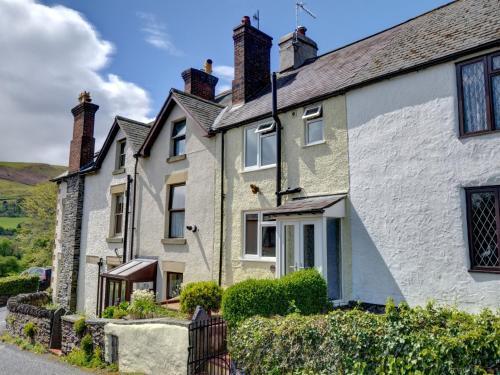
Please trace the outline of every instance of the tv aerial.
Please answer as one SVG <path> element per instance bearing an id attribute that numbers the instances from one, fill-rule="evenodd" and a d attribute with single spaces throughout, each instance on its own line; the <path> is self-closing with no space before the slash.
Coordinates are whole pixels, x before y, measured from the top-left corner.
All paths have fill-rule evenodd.
<path id="1" fill-rule="evenodd" d="M 297 31 L 300 25 L 299 21 L 300 17 L 300 13 L 303 12 L 305 13 L 314 19 L 318 18 L 317 17 L 313 12 L 306 7 L 306 3 L 302 1 L 296 1 L 295 5 L 296 11 L 296 15 L 295 36 L 295 40 L 297 37 Z"/>

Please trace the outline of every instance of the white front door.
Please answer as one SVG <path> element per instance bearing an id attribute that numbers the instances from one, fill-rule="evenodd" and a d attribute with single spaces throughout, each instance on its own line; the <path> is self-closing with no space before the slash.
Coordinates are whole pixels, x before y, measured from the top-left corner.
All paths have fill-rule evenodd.
<path id="1" fill-rule="evenodd" d="M 281 221 L 279 226 L 280 230 L 279 240 L 280 244 L 280 252 L 281 258 L 280 263 L 281 269 L 280 274 L 283 275 L 302 269 L 316 267 L 321 273 L 323 268 L 322 255 L 322 219 L 314 219 L 312 220 L 291 220 Z"/>

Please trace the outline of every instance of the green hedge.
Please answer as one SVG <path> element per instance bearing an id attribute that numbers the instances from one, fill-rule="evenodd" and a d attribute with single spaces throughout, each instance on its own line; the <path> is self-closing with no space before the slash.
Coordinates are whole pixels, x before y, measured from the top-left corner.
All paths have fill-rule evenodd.
<path id="1" fill-rule="evenodd" d="M 14 296 L 19 294 L 26 293 L 32 293 L 37 291 L 39 286 L 39 276 L 8 276 L 10 277 L 0 278 L 0 295 Z"/>
<path id="2" fill-rule="evenodd" d="M 209 313 L 212 311 L 218 311 L 220 308 L 223 291 L 221 287 L 214 281 L 204 281 L 200 282 L 195 282 L 189 283 L 182 288 L 180 298 L 181 312 L 192 314 L 195 312 L 197 306 L 200 306 Z"/>
<path id="3" fill-rule="evenodd" d="M 293 273 L 280 279 L 251 279 L 235 284 L 227 289 L 224 294 L 222 303 L 223 315 L 230 325 L 235 325 L 247 318 L 258 315 L 267 317 L 275 315 L 283 315 L 296 312 L 304 314 L 313 314 L 322 312 L 326 309 L 327 301 L 327 287 L 325 281 L 316 269 L 308 269 Z"/>
<path id="4" fill-rule="evenodd" d="M 494 374 L 500 372 L 500 315 L 487 310 L 478 315 L 469 314 L 452 308 L 436 308 L 431 305 L 424 308 L 410 308 L 404 304 L 397 309 L 389 303 L 386 314 L 378 315 L 357 310 L 347 311 L 334 311 L 327 315 L 307 316 L 294 315 L 270 318 L 255 317 L 247 320 L 230 332 L 230 354 L 240 368 L 253 375 L 268 374 L 483 374 L 487 371 Z"/>

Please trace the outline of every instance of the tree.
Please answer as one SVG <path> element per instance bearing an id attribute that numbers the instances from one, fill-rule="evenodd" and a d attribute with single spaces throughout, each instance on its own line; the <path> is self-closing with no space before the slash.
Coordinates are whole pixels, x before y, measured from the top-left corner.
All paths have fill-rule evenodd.
<path id="1" fill-rule="evenodd" d="M 53 246 L 54 248 L 55 225 L 57 198 L 57 189 L 55 185 L 51 183 L 39 184 L 33 189 L 32 194 L 25 198 L 22 204 L 22 209 L 28 218 L 26 222 L 22 224 L 16 237 L 19 249 L 23 256 L 22 261 L 23 265 L 28 266 L 47 266 L 51 265 Z"/>
<path id="2" fill-rule="evenodd" d="M 3 277 L 15 274 L 20 271 L 20 266 L 18 261 L 16 257 L 10 256 L 0 256 L 0 277 Z"/>

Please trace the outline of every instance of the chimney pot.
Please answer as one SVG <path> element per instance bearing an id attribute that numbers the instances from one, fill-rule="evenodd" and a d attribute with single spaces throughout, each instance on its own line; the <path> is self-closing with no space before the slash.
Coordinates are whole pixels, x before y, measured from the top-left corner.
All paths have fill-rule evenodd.
<path id="1" fill-rule="evenodd" d="M 250 17 L 248 16 L 243 16 L 242 20 L 241 21 L 242 24 L 247 25 L 251 25 Z"/>
<path id="2" fill-rule="evenodd" d="M 212 74 L 212 67 L 213 61 L 211 59 L 207 59 L 204 66 L 204 71 L 208 74 Z"/>
<path id="3" fill-rule="evenodd" d="M 299 26 L 297 29 L 298 34 L 305 36 L 306 34 L 307 28 L 304 26 Z"/>

